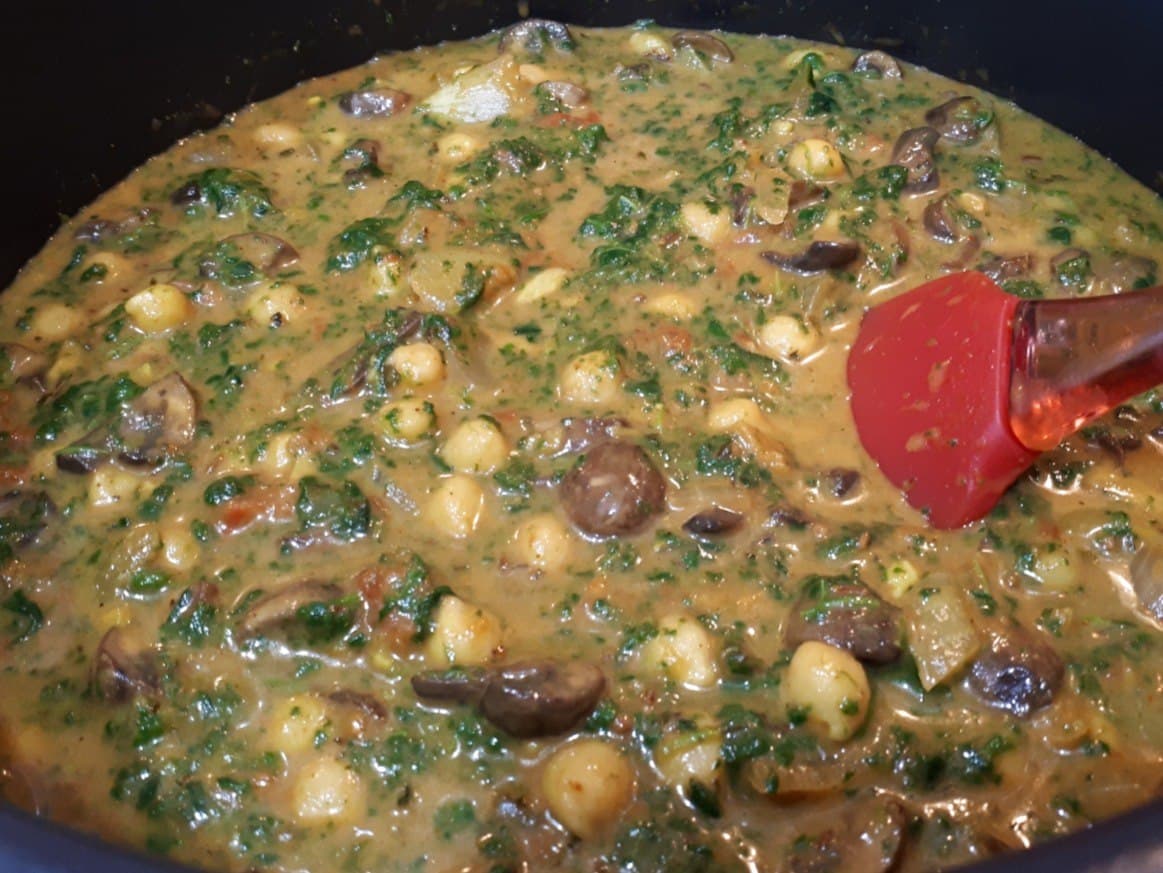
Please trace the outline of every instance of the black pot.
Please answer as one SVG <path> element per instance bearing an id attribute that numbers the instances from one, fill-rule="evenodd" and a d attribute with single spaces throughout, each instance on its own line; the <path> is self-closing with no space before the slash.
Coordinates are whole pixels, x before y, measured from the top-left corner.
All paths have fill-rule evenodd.
<path id="1" fill-rule="evenodd" d="M 4 217 L 0 224 L 0 287 L 4 287 L 60 224 L 150 156 L 188 133 L 213 126 L 228 111 L 275 94 L 306 78 L 358 64 L 378 52 L 475 35 L 515 20 L 524 5 L 533 15 L 581 24 L 617 25 L 648 17 L 669 25 L 783 34 L 887 49 L 900 58 L 989 89 L 1081 138 L 1158 192 L 1163 190 L 1163 116 L 1158 112 L 1159 52 L 1163 42 L 1163 4 L 1155 0 L 1073 0 L 1069 3 L 1026 0 L 850 0 L 846 2 L 714 0 L 502 0 L 334 0 L 326 5 L 310 0 L 201 0 L 196 4 L 134 0 L 117 4 L 20 3 L 19 20 L 9 13 L 0 40 L 0 88 L 4 89 L 0 171 Z M 1081 833 L 973 868 L 976 873 L 1146 873 L 1163 870 L 1163 800 Z M 136 856 L 0 804 L 0 870 L 26 873 L 107 870 L 123 873 L 160 873 L 181 869 L 156 859 Z"/>

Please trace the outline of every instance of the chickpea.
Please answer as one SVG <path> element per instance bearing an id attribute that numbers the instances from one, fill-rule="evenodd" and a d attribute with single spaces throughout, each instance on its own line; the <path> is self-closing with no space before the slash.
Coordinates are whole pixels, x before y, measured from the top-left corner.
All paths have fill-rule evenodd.
<path id="1" fill-rule="evenodd" d="M 846 170 L 842 156 L 830 142 L 815 137 L 796 142 L 788 151 L 786 161 L 787 169 L 798 178 L 811 181 L 833 181 L 843 176 Z"/>
<path id="2" fill-rule="evenodd" d="M 681 792 L 686 792 L 691 782 L 698 782 L 711 787 L 719 778 L 721 766 L 720 754 L 722 735 L 714 721 L 707 716 L 703 715 L 694 720 L 694 725 L 685 724 L 666 733 L 655 747 L 653 753 L 654 764 L 667 783 Z"/>
<path id="3" fill-rule="evenodd" d="M 500 620 L 489 611 L 473 605 L 454 595 L 447 595 L 440 599 L 433 617 L 433 631 L 426 641 L 426 654 L 430 663 L 439 668 L 453 664 L 466 665 L 481 665 L 492 661 L 502 649 L 503 633 Z"/>
<path id="4" fill-rule="evenodd" d="M 462 422 L 450 435 L 440 450 L 441 458 L 458 472 L 489 473 L 500 467 L 508 457 L 509 447 L 505 438 L 496 424 L 488 418 L 478 417 Z"/>
<path id="5" fill-rule="evenodd" d="M 128 503 L 136 498 L 143 482 L 138 475 L 112 465 L 103 465 L 91 475 L 89 482 L 89 501 L 92 506 L 109 506 Z"/>
<path id="6" fill-rule="evenodd" d="M 302 317 L 307 310 L 307 303 L 298 288 L 293 285 L 281 283 L 260 285 L 250 293 L 245 304 L 246 313 L 254 324 L 278 327 L 285 323 L 293 322 Z"/>
<path id="7" fill-rule="evenodd" d="M 636 31 L 628 38 L 628 43 L 631 50 L 642 56 L 657 60 L 668 61 L 674 56 L 670 43 L 658 34 L 645 31 Z"/>
<path id="8" fill-rule="evenodd" d="M 842 741 L 848 739 L 858 730 L 867 716 L 871 695 L 869 683 L 863 666 L 848 651 L 817 641 L 808 641 L 801 644 L 794 653 L 783 681 L 783 700 L 788 707 L 806 710 L 809 723 L 821 727 L 832 740 Z"/>
<path id="9" fill-rule="evenodd" d="M 160 333 L 179 326 L 189 319 L 193 312 L 193 305 L 184 293 L 175 286 L 167 284 L 157 284 L 149 287 L 133 295 L 125 304 L 125 310 L 137 327 L 147 333 Z"/>
<path id="10" fill-rule="evenodd" d="M 633 767 L 621 751 L 609 743 L 596 739 L 581 739 L 561 748 L 547 761 L 542 778 L 542 790 L 551 814 L 572 833 L 584 839 L 593 838 L 616 820 L 635 795 L 636 777 Z"/>
<path id="11" fill-rule="evenodd" d="M 717 647 L 714 638 L 699 622 L 684 616 L 668 616 L 660 622 L 658 635 L 646 643 L 641 652 L 640 659 L 643 664 L 659 668 L 672 679 L 687 688 L 694 690 L 703 690 L 714 687 L 718 682 Z"/>
<path id="12" fill-rule="evenodd" d="M 312 750 L 315 746 L 317 735 L 327 725 L 328 717 L 325 707 L 317 697 L 303 694 L 293 696 L 279 701 L 268 716 L 268 732 L 272 739 L 275 750 L 285 755 L 294 755 Z"/>
<path id="13" fill-rule="evenodd" d="M 462 132 L 453 132 L 441 137 L 437 144 L 437 158 L 444 163 L 454 165 L 462 164 L 472 158 L 483 146 L 482 141 L 477 137 Z"/>
<path id="14" fill-rule="evenodd" d="M 570 558 L 572 543 L 572 537 L 566 525 L 553 515 L 545 514 L 528 519 L 518 527 L 513 536 L 512 545 L 513 559 L 518 562 L 546 572 L 555 572 L 564 569 Z"/>
<path id="15" fill-rule="evenodd" d="M 366 788 L 358 776 L 340 761 L 329 757 L 322 757 L 308 763 L 297 775 L 292 792 L 295 817 L 299 823 L 307 825 L 342 824 L 360 820 L 366 813 Z"/>
<path id="16" fill-rule="evenodd" d="M 462 539 L 474 532 L 479 524 L 484 504 L 484 492 L 474 479 L 465 475 L 455 475 L 441 480 L 426 504 L 426 516 L 432 525 L 454 539 Z"/>
<path id="17" fill-rule="evenodd" d="M 442 352 L 435 346 L 426 342 L 416 342 L 396 347 L 389 356 L 388 363 L 399 372 L 405 383 L 419 386 L 432 384 L 442 381 L 445 375 L 445 366 Z"/>
<path id="18" fill-rule="evenodd" d="M 914 587 L 920 579 L 920 575 L 916 567 L 908 559 L 898 559 L 889 564 L 885 571 L 885 581 L 891 594 L 894 599 L 900 599 Z"/>
<path id="19" fill-rule="evenodd" d="M 308 448 L 302 434 L 293 432 L 285 432 L 272 435 L 255 467 L 275 480 L 287 480 L 299 478 L 307 473 L 313 466 L 308 458 Z"/>
<path id="20" fill-rule="evenodd" d="M 435 410 L 431 402 L 420 398 L 407 397 L 388 404 L 380 421 L 383 434 L 391 440 L 407 443 L 417 441 L 432 434 L 436 426 Z"/>
<path id="21" fill-rule="evenodd" d="M 516 291 L 513 298 L 516 303 L 524 305 L 539 301 L 560 291 L 569 276 L 568 270 L 558 267 L 549 267 L 533 275 Z"/>
<path id="22" fill-rule="evenodd" d="M 302 141 L 302 135 L 296 126 L 282 122 L 270 122 L 257 127 L 253 134 L 256 144 L 265 151 L 283 151 L 294 148 Z"/>
<path id="23" fill-rule="evenodd" d="M 817 330 L 802 320 L 788 315 L 776 315 L 768 318 L 766 322 L 759 327 L 755 337 L 758 351 L 768 357 L 790 361 L 802 360 L 818 349 L 821 343 L 821 337 Z"/>
<path id="24" fill-rule="evenodd" d="M 680 321 L 691 320 L 698 312 L 697 306 L 688 294 L 675 291 L 668 291 L 652 295 L 643 305 L 643 309 L 649 312 L 659 314 Z"/>
<path id="25" fill-rule="evenodd" d="M 704 242 L 712 245 L 722 240 L 728 231 L 730 222 L 727 213 L 722 210 L 713 213 L 705 203 L 697 202 L 690 202 L 682 204 L 681 213 L 684 223 L 689 231 Z"/>
<path id="26" fill-rule="evenodd" d="M 716 432 L 739 433 L 744 427 L 760 431 L 770 431 L 770 423 L 766 415 L 754 400 L 748 398 L 736 397 L 714 403 L 708 408 L 707 425 L 710 430 Z"/>
<path id="27" fill-rule="evenodd" d="M 562 400 L 581 406 L 600 406 L 612 403 L 620 394 L 620 369 L 616 358 L 606 351 L 596 350 L 581 355 L 568 362 L 562 371 L 558 387 L 558 395 Z"/>
<path id="28" fill-rule="evenodd" d="M 189 570 L 196 564 L 199 556 L 199 544 L 190 531 L 188 524 L 184 521 L 172 520 L 159 524 L 159 531 L 162 549 L 162 558 L 166 564 L 177 570 Z"/>
<path id="29" fill-rule="evenodd" d="M 1038 546 L 1034 551 L 1032 564 L 1022 572 L 1039 586 L 1042 591 L 1063 593 L 1076 588 L 1079 584 L 1078 569 L 1081 558 L 1075 550 L 1061 543 L 1049 542 Z"/>
<path id="30" fill-rule="evenodd" d="M 84 321 L 83 314 L 74 308 L 59 303 L 47 303 L 37 308 L 32 315 L 30 325 L 30 334 L 35 340 L 50 343 L 65 339 L 82 328 Z"/>

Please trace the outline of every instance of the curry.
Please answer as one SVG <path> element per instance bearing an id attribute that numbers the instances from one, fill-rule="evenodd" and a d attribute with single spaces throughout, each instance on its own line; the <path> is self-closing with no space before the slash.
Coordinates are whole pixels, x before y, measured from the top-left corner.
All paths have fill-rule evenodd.
<path id="1" fill-rule="evenodd" d="M 256 104 L 156 157 L 66 225 L 4 294 L 0 330 L 0 644 L 3 793 L 15 803 L 139 848 L 214 870 L 928 871 L 1032 845 L 1153 799 L 1163 783 L 1162 393 L 1137 398 L 1042 457 L 988 518 L 954 531 L 932 530 L 861 452 L 846 403 L 845 354 L 865 309 L 943 273 L 977 268 L 1022 297 L 1132 293 L 1157 281 L 1163 229 L 1161 200 L 1080 143 L 1002 100 L 874 52 L 775 38 L 635 28 L 590 31 L 532 19 L 481 39 L 393 54 Z"/>

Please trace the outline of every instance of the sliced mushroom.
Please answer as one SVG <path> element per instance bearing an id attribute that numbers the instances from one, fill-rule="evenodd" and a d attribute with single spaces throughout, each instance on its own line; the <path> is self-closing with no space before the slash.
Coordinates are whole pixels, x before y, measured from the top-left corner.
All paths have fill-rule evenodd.
<path id="1" fill-rule="evenodd" d="M 1123 254 L 1098 262 L 1094 265 L 1095 291 L 1102 294 L 1122 293 L 1131 290 L 1149 287 L 1158 279 L 1158 265 L 1154 260 L 1142 256 Z"/>
<path id="2" fill-rule="evenodd" d="M 411 679 L 416 694 L 423 699 L 436 702 L 472 703 L 487 720 L 511 736 L 522 738 L 553 736 L 570 730 L 593 710 L 605 689 L 605 678 L 600 668 L 590 663 L 541 660 L 513 664 L 487 670 L 480 669 L 456 670 L 418 674 Z"/>
<path id="3" fill-rule="evenodd" d="M 299 256 L 298 251 L 287 241 L 271 234 L 260 232 L 248 232 L 226 237 L 222 242 L 233 244 L 238 250 L 243 259 L 255 265 L 266 275 L 273 276 L 297 263 Z"/>
<path id="4" fill-rule="evenodd" d="M 388 711 L 382 702 L 373 695 L 344 688 L 332 692 L 327 695 L 329 700 L 342 706 L 350 707 L 377 721 L 385 721 L 388 717 Z"/>
<path id="5" fill-rule="evenodd" d="M 664 509 L 666 486 L 664 478 L 644 451 L 634 444 L 619 440 L 613 440 L 599 444 L 588 451 L 581 461 L 566 474 L 559 488 L 559 494 L 567 514 L 576 527 L 586 534 L 598 537 L 617 536 L 637 532 L 647 524 L 651 517 Z"/>
<path id="6" fill-rule="evenodd" d="M 191 388 L 179 374 L 174 372 L 154 383 L 128 404 L 118 425 L 118 433 L 130 454 L 150 460 L 158 460 L 169 450 L 180 450 L 191 444 L 194 438 L 197 419 L 197 402 Z"/>
<path id="7" fill-rule="evenodd" d="M 57 452 L 55 458 L 57 469 L 63 472 L 78 475 L 85 475 L 94 472 L 110 455 L 109 451 L 105 446 L 92 444 L 86 438 Z"/>
<path id="8" fill-rule="evenodd" d="M 697 537 L 703 537 L 716 536 L 730 533 L 738 529 L 743 523 L 745 519 L 744 515 L 731 509 L 718 506 L 714 506 L 709 509 L 701 511 L 686 520 L 682 526 L 684 531 Z"/>
<path id="9" fill-rule="evenodd" d="M 382 326 L 367 332 L 364 339 L 352 349 L 330 362 L 317 380 L 327 386 L 327 401 L 336 402 L 358 396 L 367 389 L 376 396 L 383 396 L 397 382 L 397 375 L 387 362 L 388 357 L 397 346 L 412 339 L 430 334 L 425 329 L 425 317 L 423 313 L 407 309 L 397 309 L 388 313 Z"/>
<path id="10" fill-rule="evenodd" d="M 825 577 L 815 576 L 806 581 L 801 596 L 792 610 L 785 632 L 785 641 L 792 646 L 811 640 L 824 642 L 850 652 L 858 659 L 869 663 L 882 664 L 893 662 L 899 657 L 901 631 L 899 610 L 887 603 L 865 586 L 846 577 Z"/>
<path id="11" fill-rule="evenodd" d="M 479 704 L 481 714 L 498 727 L 515 737 L 527 738 L 560 734 L 575 726 L 593 710 L 605 689 L 605 676 L 596 665 L 578 661 L 563 663 L 546 660 L 514 664 L 498 669 L 487 684 Z"/>
<path id="12" fill-rule="evenodd" d="M 188 206 L 201 201 L 203 197 L 203 192 L 200 183 L 195 180 L 192 180 L 174 190 L 169 197 L 171 204 L 181 207 Z"/>
<path id="13" fill-rule="evenodd" d="M 803 276 L 815 275 L 828 270 L 839 269 L 849 266 L 861 255 L 861 248 L 858 243 L 850 241 L 814 241 L 802 252 L 792 255 L 769 251 L 762 252 L 761 257 L 781 270 Z"/>
<path id="14" fill-rule="evenodd" d="M 583 452 L 600 443 L 615 437 L 619 429 L 627 427 L 628 423 L 625 419 L 609 417 L 587 418 L 575 418 L 571 417 L 561 420 L 562 440 L 560 449 L 556 452 L 556 456 Z"/>
<path id="15" fill-rule="evenodd" d="M 989 649 L 978 655 L 970 671 L 968 685 L 986 704 L 1023 718 L 1050 703 L 1061 686 L 1065 671 L 1064 664 L 1053 648 L 1030 633 L 1014 627 L 1009 632 L 996 634 Z"/>
<path id="16" fill-rule="evenodd" d="M 580 108 L 589 102 L 589 93 L 584 87 L 568 81 L 545 81 L 538 86 L 567 108 L 574 109 Z"/>
<path id="17" fill-rule="evenodd" d="M 345 93 L 339 97 L 338 106 L 343 113 L 358 119 L 376 117 L 383 118 L 390 117 L 406 108 L 411 101 L 411 95 L 403 91 L 390 88 L 378 88 Z"/>
<path id="18" fill-rule="evenodd" d="M 15 490 L 0 496 L 0 527 L 5 533 L 6 540 L 13 546 L 22 547 L 32 544 L 46 525 L 48 517 L 57 510 L 53 502 L 44 492 Z"/>
<path id="19" fill-rule="evenodd" d="M 687 47 L 719 63 L 730 63 L 734 61 L 734 54 L 724 42 L 709 34 L 698 31 L 682 31 L 672 36 L 671 43 L 677 51 Z"/>
<path id="20" fill-rule="evenodd" d="M 901 191 L 910 194 L 926 194 L 936 190 L 940 185 L 939 175 L 934 158 L 933 150 L 939 138 L 938 131 L 931 127 L 919 127 L 906 130 L 898 138 L 894 146 L 891 163 L 905 168 L 908 174 L 907 181 Z"/>
<path id="21" fill-rule="evenodd" d="M 961 236 L 950 213 L 947 195 L 931 202 L 924 209 L 922 219 L 923 227 L 934 240 L 949 245 L 956 243 Z"/>
<path id="22" fill-rule="evenodd" d="M 91 675 L 93 688 L 104 700 L 115 703 L 123 703 L 139 696 L 157 696 L 161 690 L 161 677 L 156 653 L 150 650 L 140 651 L 131 650 L 120 627 L 115 626 L 106 633 L 99 644 L 92 667 Z"/>
<path id="23" fill-rule="evenodd" d="M 1011 256 L 990 256 L 978 266 L 978 270 L 996 282 L 1003 282 L 1007 280 L 1026 276 L 1034 269 L 1034 259 L 1032 254 L 1020 254 Z"/>
<path id="24" fill-rule="evenodd" d="M 925 122 L 936 130 L 942 138 L 965 144 L 976 142 L 993 120 L 993 113 L 973 96 L 959 96 L 927 111 L 925 115 Z"/>
<path id="25" fill-rule="evenodd" d="M 835 468 L 825 472 L 821 478 L 821 484 L 826 492 L 833 497 L 840 499 L 845 498 L 859 485 L 861 478 L 860 473 L 856 470 L 844 468 Z"/>
<path id="26" fill-rule="evenodd" d="M 565 24 L 545 19 L 529 18 L 508 27 L 501 36 L 498 46 L 501 51 L 506 51 L 515 46 L 537 54 L 543 53 L 548 46 L 561 51 L 573 51 L 576 44 L 571 31 Z"/>
<path id="27" fill-rule="evenodd" d="M 878 50 L 872 50 L 860 54 L 853 62 L 852 71 L 865 74 L 876 73 L 882 78 L 891 79 L 899 79 L 903 77 L 903 71 L 896 59 L 885 52 Z"/>
<path id="28" fill-rule="evenodd" d="M 794 212 L 822 202 L 828 198 L 829 193 L 825 187 L 802 180 L 794 180 L 791 184 L 788 194 L 788 212 Z"/>
<path id="29" fill-rule="evenodd" d="M 238 622 L 237 630 L 242 637 L 250 637 L 267 633 L 296 618 L 300 610 L 313 604 L 332 602 L 345 595 L 343 589 L 336 583 L 317 580 L 302 580 L 283 589 L 261 597 L 248 608 Z"/>
<path id="30" fill-rule="evenodd" d="M 37 380 L 47 371 L 51 363 L 49 356 L 42 352 L 36 351 L 16 343 L 2 343 L 0 347 L 0 355 L 7 360 L 11 377 L 17 381 Z"/>

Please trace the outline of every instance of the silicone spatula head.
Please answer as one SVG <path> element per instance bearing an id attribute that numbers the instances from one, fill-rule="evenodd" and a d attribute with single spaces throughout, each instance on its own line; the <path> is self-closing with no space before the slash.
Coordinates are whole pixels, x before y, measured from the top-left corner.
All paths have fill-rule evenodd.
<path id="1" fill-rule="evenodd" d="M 935 280 L 867 311 L 848 360 L 847 373 L 853 414 L 861 443 L 884 473 L 937 528 L 953 528 L 984 515 L 1038 455 L 1016 439 L 1010 425 L 1010 386 L 1013 322 L 1018 301 L 981 273 L 961 273 Z"/>

